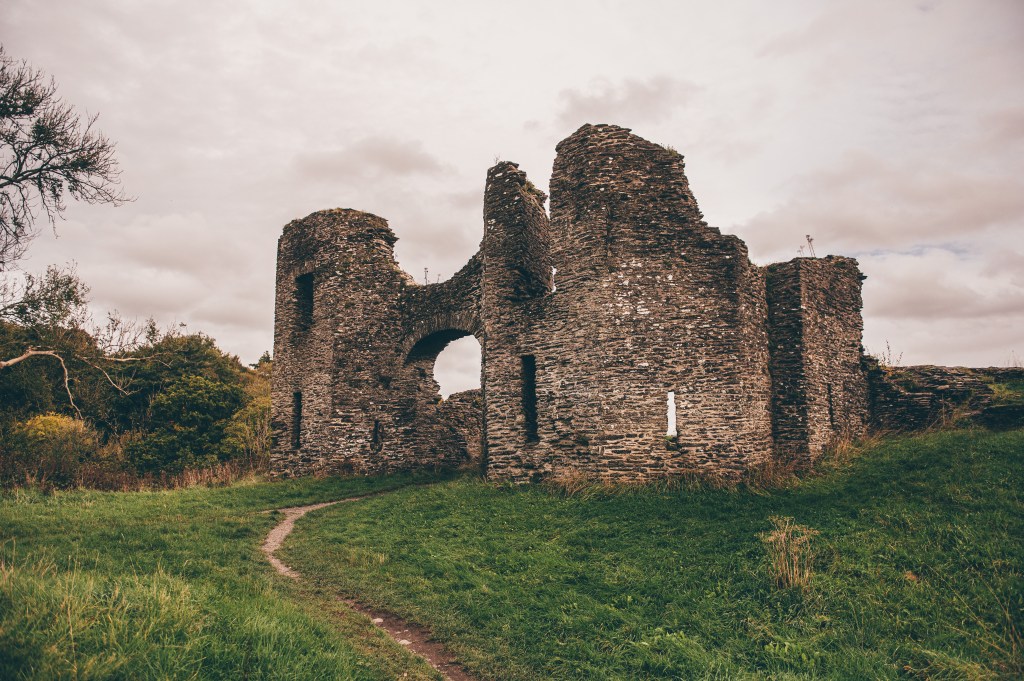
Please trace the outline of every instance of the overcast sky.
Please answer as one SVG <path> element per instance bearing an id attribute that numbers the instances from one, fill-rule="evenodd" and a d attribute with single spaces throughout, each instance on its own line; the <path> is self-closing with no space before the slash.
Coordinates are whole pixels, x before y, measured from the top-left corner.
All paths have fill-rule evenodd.
<path id="1" fill-rule="evenodd" d="M 744 239 L 756 264 L 794 258 L 809 233 L 817 252 L 857 257 L 865 274 L 865 347 L 878 354 L 888 346 L 903 363 L 1002 365 L 1024 361 L 1024 3 L 1019 0 L 686 1 L 468 2 L 271 2 L 96 0 L 4 0 L 0 7 L 0 40 L 9 54 L 53 75 L 65 100 L 100 117 L 99 128 L 117 144 L 125 190 L 138 200 L 119 208 L 73 205 L 54 236 L 44 231 L 20 266 L 32 271 L 75 260 L 99 316 L 107 309 L 207 333 L 249 363 L 272 346 L 275 241 L 286 222 L 326 207 L 356 208 L 387 218 L 398 237 L 397 259 L 415 277 L 448 278 L 476 251 L 482 234 L 482 198 L 486 169 L 498 159 L 515 161 L 546 190 L 556 144 L 584 123 L 617 123 L 684 154 L 691 186 L 709 223 Z M 449 390 L 476 381 L 479 361 L 465 345 L 440 372 Z"/>

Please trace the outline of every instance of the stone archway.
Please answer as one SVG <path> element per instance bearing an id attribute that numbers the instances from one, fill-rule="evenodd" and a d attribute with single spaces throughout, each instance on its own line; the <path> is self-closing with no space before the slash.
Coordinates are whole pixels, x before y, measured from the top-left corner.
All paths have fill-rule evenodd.
<path id="1" fill-rule="evenodd" d="M 483 394 L 480 388 L 460 392 L 443 399 L 434 371 L 437 358 L 453 341 L 476 335 L 463 328 L 437 328 L 412 343 L 404 357 L 405 374 L 409 379 L 406 389 L 415 413 L 412 427 L 407 432 L 415 446 L 437 449 L 453 445 L 464 451 L 470 465 L 484 466 Z M 482 373 L 482 362 L 478 370 Z"/>

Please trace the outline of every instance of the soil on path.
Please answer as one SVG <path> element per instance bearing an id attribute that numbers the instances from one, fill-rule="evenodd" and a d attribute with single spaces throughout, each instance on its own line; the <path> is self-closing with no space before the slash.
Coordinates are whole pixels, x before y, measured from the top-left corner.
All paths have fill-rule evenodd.
<path id="1" fill-rule="evenodd" d="M 469 674 L 442 644 L 432 639 L 429 630 L 389 613 L 370 608 L 350 599 L 340 599 L 350 608 L 370 618 L 375 625 L 382 629 L 397 642 L 425 659 L 449 681 L 476 681 L 476 677 Z M 280 573 L 297 580 L 301 577 L 299 573 L 285 564 L 274 555 L 293 528 L 296 520 L 309 512 L 335 504 L 358 501 L 371 495 L 365 495 L 340 500 L 278 510 L 285 514 L 285 518 L 269 532 L 262 549 L 271 565 Z"/>

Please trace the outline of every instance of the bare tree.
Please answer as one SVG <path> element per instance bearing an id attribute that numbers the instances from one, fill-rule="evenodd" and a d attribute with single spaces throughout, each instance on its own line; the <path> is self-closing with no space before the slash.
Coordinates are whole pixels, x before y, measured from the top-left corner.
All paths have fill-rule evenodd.
<path id="1" fill-rule="evenodd" d="M 65 209 L 64 196 L 89 203 L 107 203 L 119 205 L 129 200 L 119 187 L 120 171 L 114 155 L 115 145 L 94 128 L 97 114 L 81 120 L 71 106 L 57 96 L 55 82 L 23 61 L 17 61 L 7 55 L 0 45 L 0 271 L 23 255 L 28 242 L 37 234 L 36 220 L 43 214 L 52 226 Z"/>

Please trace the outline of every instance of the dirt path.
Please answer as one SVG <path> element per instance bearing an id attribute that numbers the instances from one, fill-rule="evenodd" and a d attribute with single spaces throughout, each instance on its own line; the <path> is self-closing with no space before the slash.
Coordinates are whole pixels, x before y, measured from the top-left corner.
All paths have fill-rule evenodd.
<path id="1" fill-rule="evenodd" d="M 476 681 L 476 677 L 472 676 L 461 667 L 450 652 L 440 643 L 434 640 L 427 629 L 408 622 L 392 614 L 372 609 L 350 599 L 341 599 L 344 603 L 354 610 L 369 617 L 375 625 L 382 629 L 396 641 L 425 659 L 449 681 Z M 262 547 L 263 551 L 271 565 L 280 573 L 297 580 L 301 578 L 299 573 L 285 564 L 274 555 L 293 528 L 296 521 L 308 512 L 336 504 L 358 501 L 372 495 L 366 495 L 334 501 L 289 508 L 279 509 L 286 517 L 270 531 Z"/>

